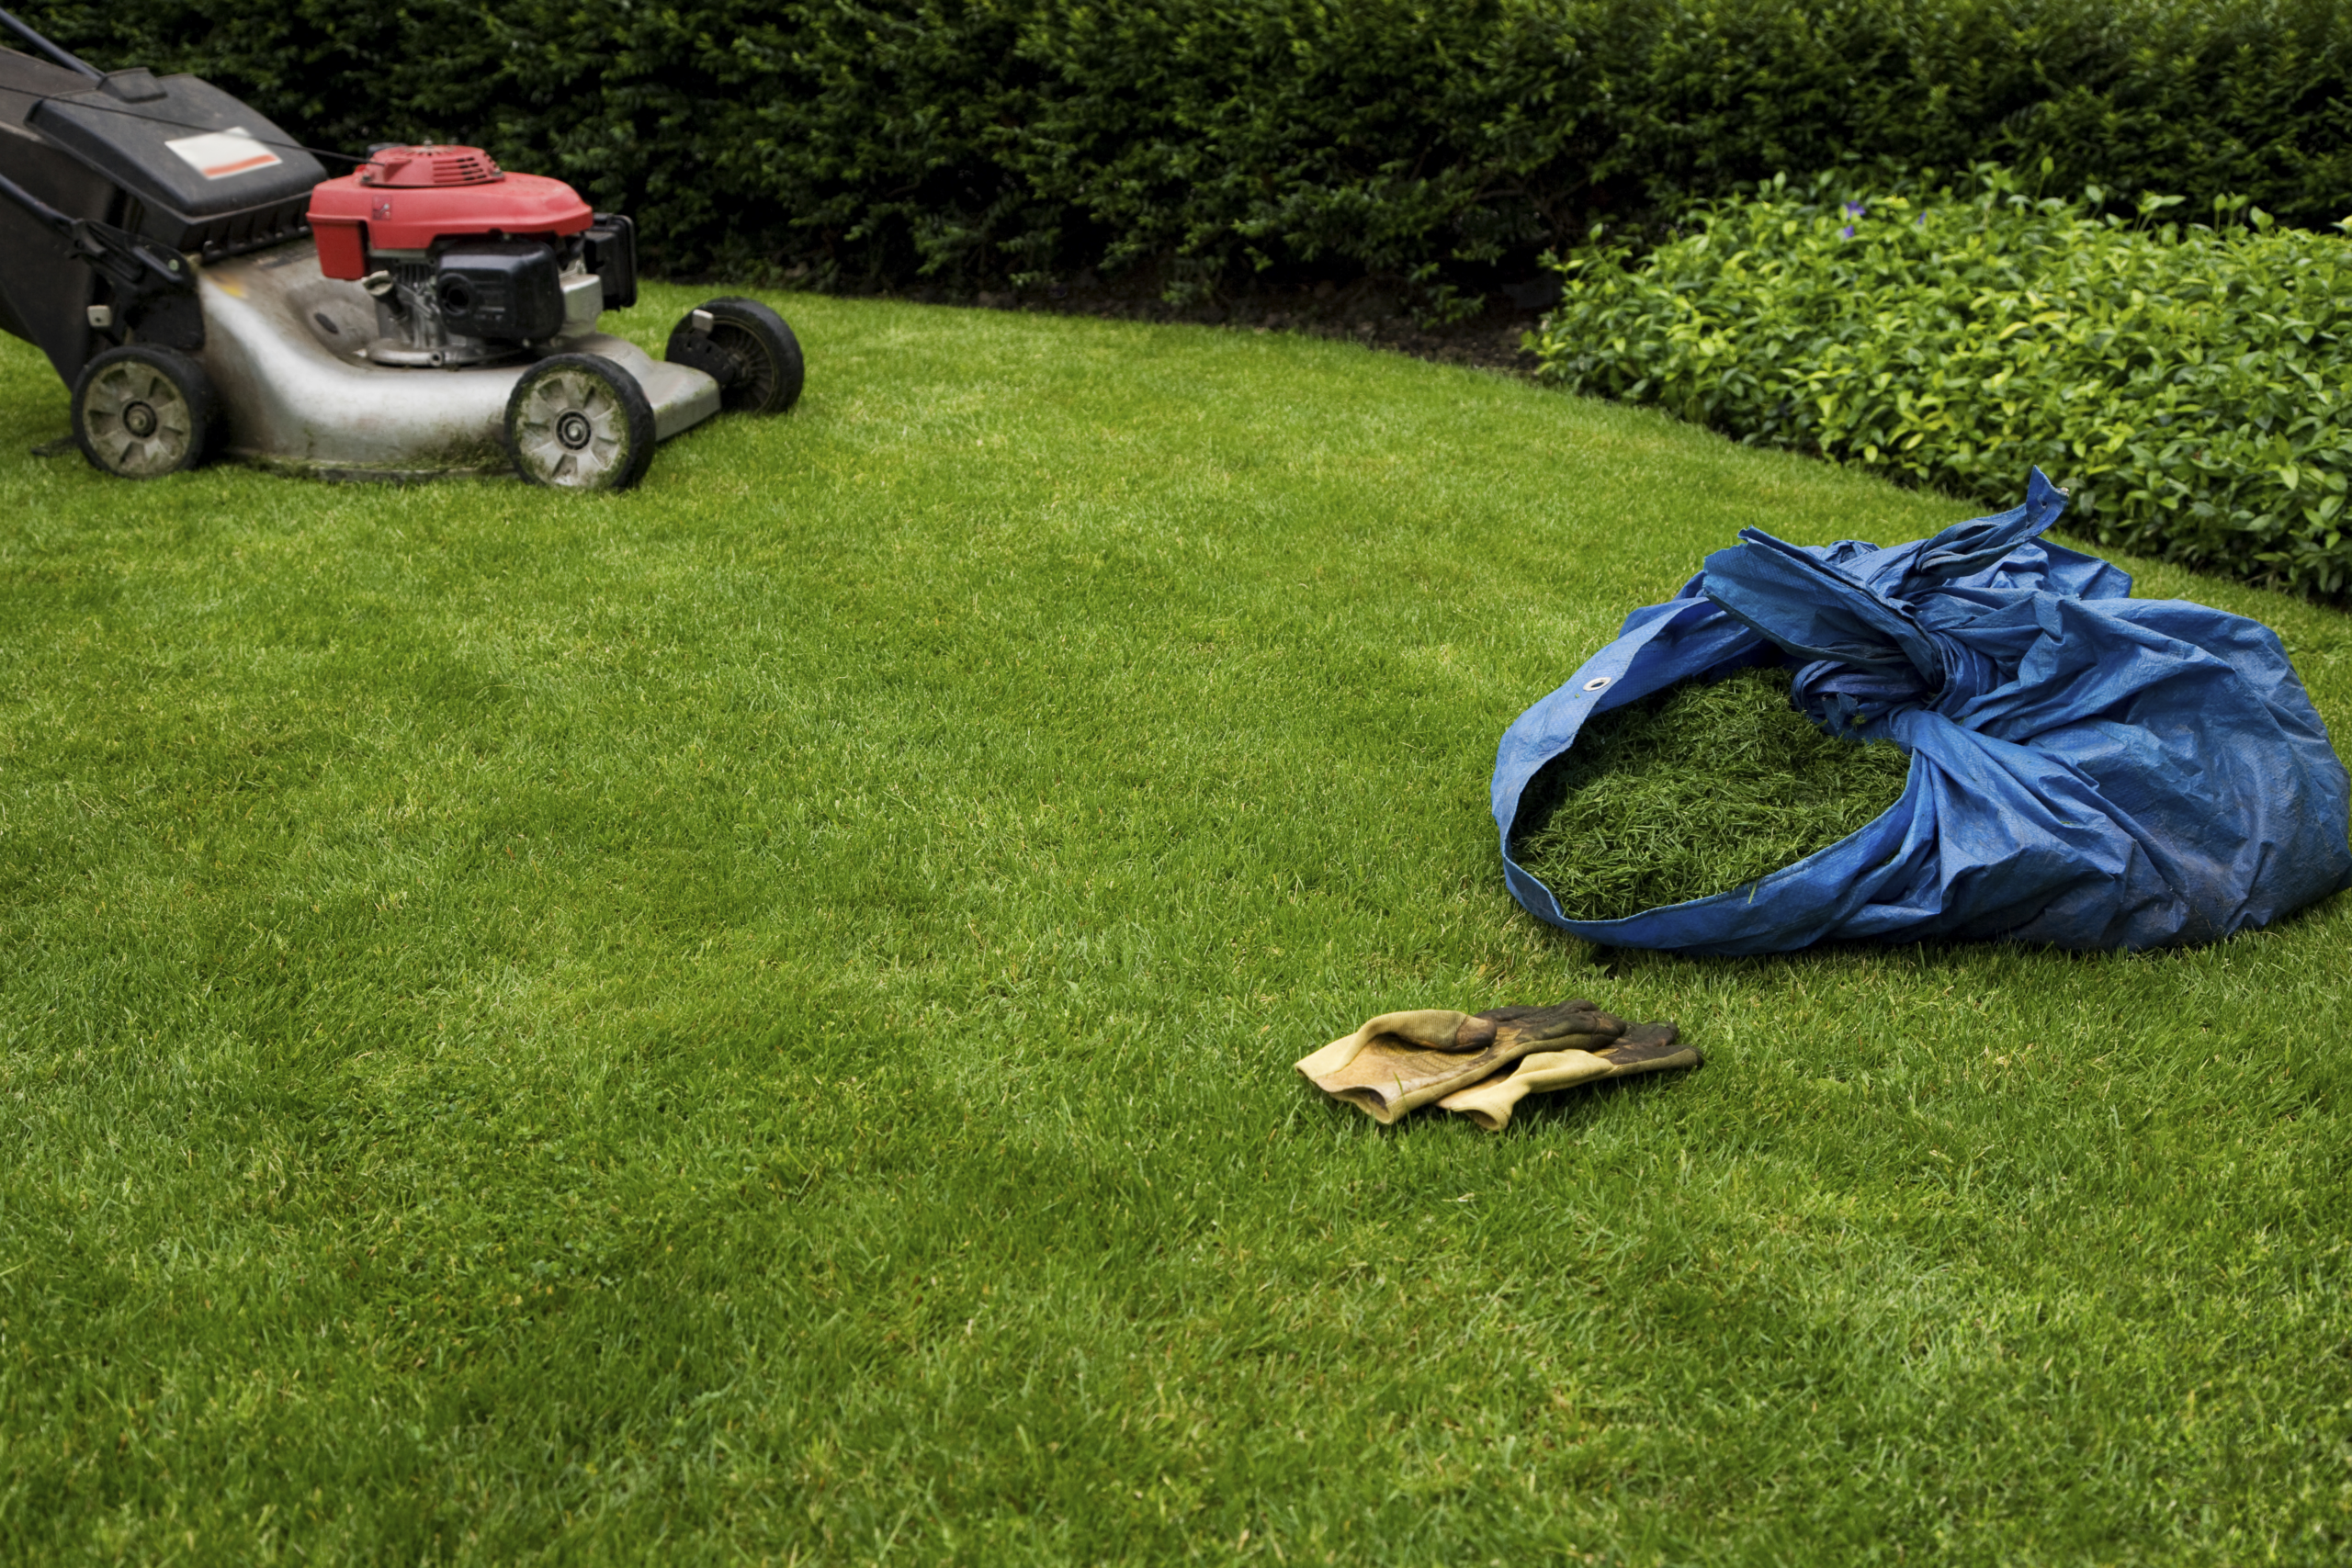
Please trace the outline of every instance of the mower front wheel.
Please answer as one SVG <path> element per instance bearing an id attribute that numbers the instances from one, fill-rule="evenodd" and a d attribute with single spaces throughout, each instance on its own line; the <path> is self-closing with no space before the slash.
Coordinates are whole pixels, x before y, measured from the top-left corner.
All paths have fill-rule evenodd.
<path id="1" fill-rule="evenodd" d="M 541 360 L 526 371 L 510 394 L 504 419 L 506 444 L 517 473 L 526 480 L 549 487 L 585 491 L 618 491 L 636 485 L 649 469 L 657 441 L 655 414 L 638 381 L 617 364 L 598 355 L 566 353 Z"/>
<path id="2" fill-rule="evenodd" d="M 71 400 L 72 427 L 76 443 L 92 466 L 118 477 L 142 480 L 196 468 L 205 457 L 217 406 L 212 385 L 202 367 L 188 355 L 168 348 L 135 344 L 108 350 L 87 361 L 74 382 Z"/>
<path id="3" fill-rule="evenodd" d="M 670 336 L 663 357 L 711 374 L 721 384 L 722 407 L 729 412 L 766 414 L 783 413 L 797 401 L 805 378 L 804 360 L 796 335 L 776 311 L 754 299 L 729 297 L 711 299 L 681 320 Z"/>

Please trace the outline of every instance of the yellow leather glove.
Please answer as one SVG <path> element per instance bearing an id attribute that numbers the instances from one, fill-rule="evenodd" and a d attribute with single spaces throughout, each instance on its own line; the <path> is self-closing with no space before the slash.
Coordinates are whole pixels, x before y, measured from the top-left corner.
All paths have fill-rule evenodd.
<path id="1" fill-rule="evenodd" d="M 1499 1132 L 1509 1124 L 1514 1106 L 1529 1094 L 1547 1092 L 1600 1079 L 1702 1065 L 1703 1056 L 1693 1047 L 1679 1043 L 1676 1024 L 1665 1022 L 1633 1025 L 1616 1043 L 1599 1052 L 1575 1050 L 1531 1054 L 1485 1081 L 1446 1095 L 1437 1101 L 1442 1109 L 1465 1115 L 1486 1131 Z"/>
<path id="2" fill-rule="evenodd" d="M 1626 1023 L 1581 998 L 1549 1008 L 1507 1007 L 1472 1016 L 1444 1009 L 1382 1014 L 1295 1064 L 1316 1086 L 1389 1125 L 1412 1109 L 1485 1080 L 1534 1052 L 1591 1052 L 1605 1048 L 1627 1032 Z"/>

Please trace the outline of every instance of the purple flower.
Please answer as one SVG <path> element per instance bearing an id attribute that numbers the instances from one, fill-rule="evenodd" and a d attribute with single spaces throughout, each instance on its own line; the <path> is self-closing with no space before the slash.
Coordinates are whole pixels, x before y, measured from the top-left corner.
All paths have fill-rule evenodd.
<path id="1" fill-rule="evenodd" d="M 1854 225 L 1849 224 L 1839 231 L 1841 239 L 1850 239 L 1854 237 L 1856 231 Z"/>
<path id="2" fill-rule="evenodd" d="M 1857 202 L 1848 201 L 1843 204 L 1845 213 L 1848 217 L 1858 219 L 1867 216 L 1865 205 Z"/>

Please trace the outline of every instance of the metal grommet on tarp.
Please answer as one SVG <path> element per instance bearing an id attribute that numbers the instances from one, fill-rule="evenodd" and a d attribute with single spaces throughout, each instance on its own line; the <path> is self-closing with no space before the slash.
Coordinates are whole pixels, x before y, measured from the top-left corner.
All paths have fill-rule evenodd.
<path id="1" fill-rule="evenodd" d="M 1612 683 L 1614 677 L 1604 675 L 1592 678 L 1582 684 L 1581 690 L 1586 693 L 1596 693 L 1603 690 Z"/>

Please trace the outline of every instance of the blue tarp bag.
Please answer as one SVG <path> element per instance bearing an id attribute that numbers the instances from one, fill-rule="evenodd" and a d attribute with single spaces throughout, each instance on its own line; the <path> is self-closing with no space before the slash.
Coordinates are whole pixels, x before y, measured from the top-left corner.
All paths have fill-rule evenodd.
<path id="1" fill-rule="evenodd" d="M 2130 599 L 2131 578 L 2109 563 L 2036 540 L 2064 512 L 2065 495 L 2034 469 L 2023 506 L 1889 549 L 1853 540 L 1811 549 L 1747 529 L 1670 601 L 1634 612 L 1615 640 L 1512 725 L 1499 744 L 1491 797 L 1511 893 L 1536 916 L 1596 943 L 1722 955 L 1788 951 L 1825 940 L 2008 939 L 2079 949 L 2135 949 L 2216 941 L 2352 886 L 2352 784 L 2277 636 L 2259 623 L 2188 602 Z M 1911 758 L 1900 801 L 1855 834 L 1788 867 L 1726 892 L 1606 921 L 1576 920 L 1510 855 L 1523 790 L 1543 766 L 1572 747 L 1586 719 L 1686 681 L 1713 679 L 1759 662 L 1794 667 L 1790 700 L 1828 733 L 1898 743 Z"/>

